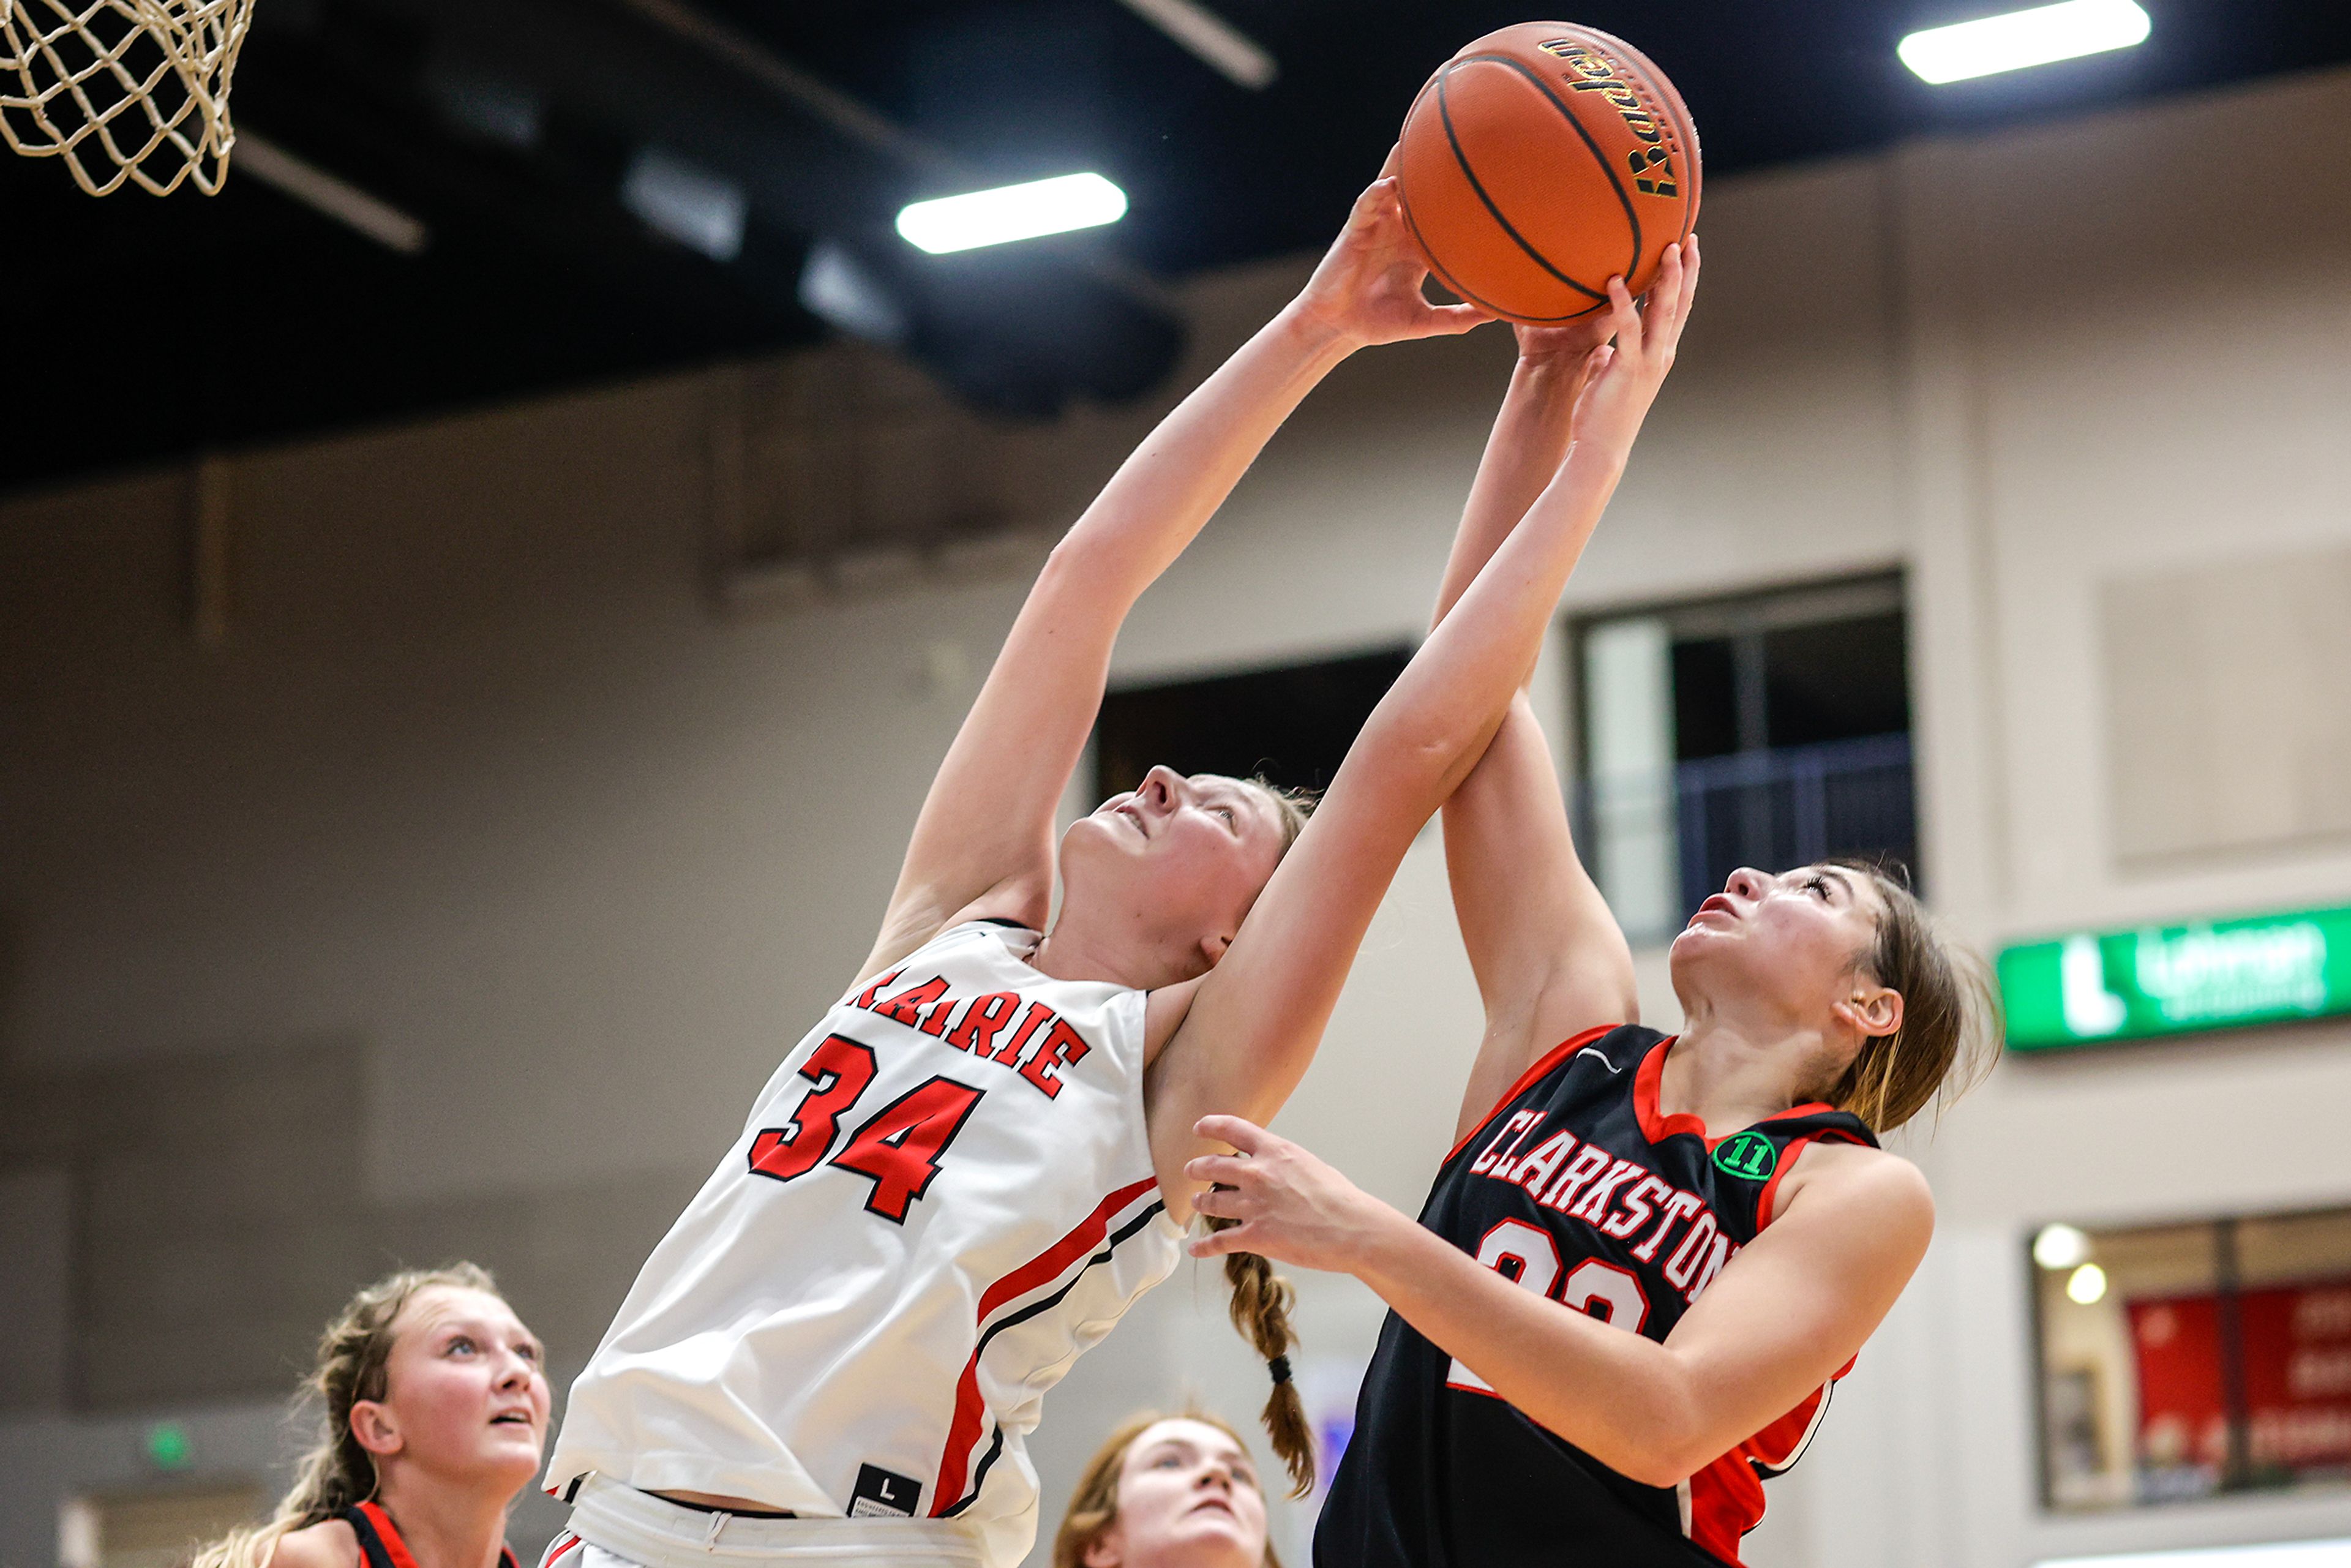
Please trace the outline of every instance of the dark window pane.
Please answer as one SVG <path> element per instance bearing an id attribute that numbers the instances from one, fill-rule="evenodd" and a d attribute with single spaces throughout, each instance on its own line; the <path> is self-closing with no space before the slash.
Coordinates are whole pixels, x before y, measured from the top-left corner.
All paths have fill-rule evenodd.
<path id="1" fill-rule="evenodd" d="M 1677 759 L 1684 760 L 1721 756 L 1739 749 L 1735 664 L 1732 642 L 1727 638 L 1674 643 L 1671 653 L 1675 708 Z"/>
<path id="2" fill-rule="evenodd" d="M 1409 660 L 1409 649 L 1395 649 L 1346 658 L 1207 679 L 1113 691 L 1104 700 L 1096 737 L 1096 791 L 1101 798 L 1133 789 L 1151 767 L 1163 764 L 1186 775 L 1208 771 L 1239 777 L 1261 774 L 1281 787 L 1326 788 L 1365 719 Z"/>
<path id="3" fill-rule="evenodd" d="M 1909 729 L 1905 618 L 1899 612 L 1782 628 L 1763 634 L 1770 745 L 1776 747 L 1896 733 Z"/>
<path id="4" fill-rule="evenodd" d="M 1784 747 L 1684 761 L 1676 768 L 1675 795 L 1681 895 L 1686 916 L 1741 865 L 1773 873 L 1835 856 L 1897 862 L 1917 873 L 1914 772 L 1909 737 L 1899 734 L 1799 747 Z"/>

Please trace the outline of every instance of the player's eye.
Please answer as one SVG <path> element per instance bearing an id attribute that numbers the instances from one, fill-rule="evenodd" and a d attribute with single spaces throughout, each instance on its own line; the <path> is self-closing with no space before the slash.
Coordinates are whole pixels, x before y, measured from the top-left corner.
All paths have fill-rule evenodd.
<path id="1" fill-rule="evenodd" d="M 1817 892 L 1824 902 L 1828 901 L 1829 892 L 1829 885 L 1824 876 L 1816 874 L 1808 880 L 1804 885 L 1808 891 Z"/>
<path id="2" fill-rule="evenodd" d="M 1237 827 L 1237 814 L 1230 807 L 1218 807 L 1217 811 L 1225 820 L 1228 827 Z"/>
<path id="3" fill-rule="evenodd" d="M 538 1363 L 542 1357 L 540 1347 L 534 1343 L 525 1343 L 516 1346 L 517 1354 L 524 1359 L 535 1364 Z"/>
<path id="4" fill-rule="evenodd" d="M 447 1349 L 448 1354 L 473 1354 L 477 1348 L 475 1341 L 469 1336 L 461 1334 L 452 1338 L 448 1343 Z"/>

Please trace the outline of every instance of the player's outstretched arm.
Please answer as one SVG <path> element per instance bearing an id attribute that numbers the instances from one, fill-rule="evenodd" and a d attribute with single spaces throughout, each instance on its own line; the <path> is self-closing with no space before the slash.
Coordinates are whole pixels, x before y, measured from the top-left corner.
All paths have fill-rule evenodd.
<path id="1" fill-rule="evenodd" d="M 1216 968 L 1196 983 L 1185 1014 L 1155 998 L 1153 1040 L 1168 1041 L 1155 1060 L 1148 1087 L 1154 1154 L 1171 1215 L 1186 1218 L 1192 1187 L 1183 1176 L 1185 1161 L 1206 1148 L 1193 1129 L 1199 1116 L 1223 1111 L 1265 1120 L 1287 1099 L 1310 1061 L 1365 928 L 1412 838 L 1485 751 L 1540 648 L 1561 591 L 1614 489 L 1646 411 L 1671 365 L 1683 308 L 1678 252 L 1668 250 L 1664 281 L 1640 313 L 1618 280 L 1611 283 L 1616 347 L 1597 367 L 1579 410 L 1580 436 L 1520 524 L 1499 547 L 1366 721 L 1300 841 L 1287 855 Z"/>
<path id="2" fill-rule="evenodd" d="M 1577 854 L 1549 746 L 1526 690 L 1532 664 L 1483 757 L 1443 806 L 1445 846 L 1457 916 L 1486 1009 L 1485 1029 L 1464 1094 L 1459 1132 L 1466 1132 L 1543 1049 L 1593 1022 L 1635 1020 L 1637 1006 L 1629 947 Z M 1597 313 L 1567 328 L 1517 328 L 1520 357 L 1487 447 L 1446 568 L 1435 619 L 1441 620 L 1533 500 L 1573 437 L 1572 420 L 1558 414 L 1576 406 L 1613 319 Z M 1681 309 L 1686 320 L 1700 263 L 1695 236 L 1685 252 Z"/>
<path id="3" fill-rule="evenodd" d="M 1813 1144 L 1787 1177 L 1770 1226 L 1724 1267 L 1661 1343 L 1599 1321 L 1523 1288 L 1361 1189 L 1302 1148 L 1236 1118 L 1208 1117 L 1200 1131 L 1245 1153 L 1194 1160 L 1191 1176 L 1232 1189 L 1203 1194 L 1198 1209 L 1241 1222 L 1192 1241 L 1196 1257 L 1248 1250 L 1284 1263 L 1356 1274 L 1419 1332 L 1530 1417 L 1631 1479 L 1672 1487 L 1793 1409 L 1849 1362 L 1890 1309 L 1923 1256 L 1933 1229 L 1933 1202 L 1924 1177 L 1904 1159 L 1872 1148 Z"/>
<path id="4" fill-rule="evenodd" d="M 1301 295 L 1169 413 L 1124 464 L 1051 553 L 925 799 L 867 972 L 879 969 L 921 944 L 958 914 L 1002 915 L 1041 927 L 1051 898 L 1054 812 L 1100 708 L 1114 637 L 1134 603 L 1194 538 L 1289 413 L 1331 368 L 1361 347 L 1466 330 L 1489 318 L 1469 306 L 1433 307 L 1419 293 L 1425 268 L 1407 237 L 1392 179 L 1383 178 L 1362 193 L 1343 231 Z"/>

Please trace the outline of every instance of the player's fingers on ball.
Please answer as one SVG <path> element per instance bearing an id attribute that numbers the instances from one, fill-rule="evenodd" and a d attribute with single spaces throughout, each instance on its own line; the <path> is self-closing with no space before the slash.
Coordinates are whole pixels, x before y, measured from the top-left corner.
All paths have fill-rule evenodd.
<path id="1" fill-rule="evenodd" d="M 1464 332 L 1497 319 L 1474 304 L 1464 303 L 1447 306 L 1431 307 L 1432 311 L 1444 329 L 1456 333 Z"/>
<path id="2" fill-rule="evenodd" d="M 1400 153 L 1400 142 L 1391 144 L 1379 172 L 1378 178 L 1384 180 L 1395 175 Z"/>
<path id="3" fill-rule="evenodd" d="M 1620 350 L 1638 353 L 1643 341 L 1642 322 L 1623 278 L 1619 277 L 1609 279 L 1608 287 L 1611 307 L 1610 314 Z"/>
<path id="4" fill-rule="evenodd" d="M 1678 245 L 1667 246 L 1662 256 L 1657 276 L 1645 301 L 1644 326 L 1646 331 L 1669 331 L 1677 318 L 1682 285 L 1682 267 Z"/>

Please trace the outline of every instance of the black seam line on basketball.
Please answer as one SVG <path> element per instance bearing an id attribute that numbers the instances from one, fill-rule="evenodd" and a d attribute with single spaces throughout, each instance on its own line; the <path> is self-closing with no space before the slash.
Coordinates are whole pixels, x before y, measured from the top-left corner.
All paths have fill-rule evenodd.
<path id="1" fill-rule="evenodd" d="M 1558 98 L 1540 74 L 1508 56 L 1480 55 L 1456 61 L 1447 68 L 1447 76 L 1461 66 L 1480 61 L 1501 65 L 1520 74 L 1552 102 L 1586 146 L 1615 192 L 1632 231 L 1632 256 L 1624 275 L 1627 277 L 1637 265 L 1642 250 L 1642 225 L 1635 207 L 1614 166 L 1566 102 Z M 1438 85 L 1440 116 L 1466 178 L 1506 233 L 1548 272 L 1578 291 L 1601 300 L 1608 298 L 1604 290 L 1595 291 L 1560 273 L 1508 223 L 1478 180 L 1455 136 L 1445 98 L 1446 78 L 1440 78 Z"/>
<path id="2" fill-rule="evenodd" d="M 1563 99 L 1559 99 L 1541 75 L 1510 56 L 1491 57 L 1520 72 L 1553 102 L 1585 143 L 1619 197 L 1632 232 L 1632 252 L 1623 276 L 1629 277 L 1637 267 L 1643 248 L 1643 228 L 1635 205 L 1612 162 L 1602 152 L 1593 138 Z"/>
<path id="3" fill-rule="evenodd" d="M 1440 120 L 1461 172 L 1480 201 L 1501 229 L 1531 259 L 1557 280 L 1596 301 L 1607 301 L 1605 291 L 1595 291 L 1564 274 L 1538 251 L 1507 219 L 1477 176 L 1460 143 L 1450 118 L 1447 89 L 1450 74 L 1462 65 L 1481 60 L 1503 64 L 1520 70 L 1534 81 L 1539 90 L 1543 90 L 1540 79 L 1506 57 L 1491 56 L 1475 56 L 1448 64 L 1437 81 L 1437 103 Z M 1559 105 L 1563 112 L 1605 170 L 1605 162 L 1564 105 Z M 1613 171 L 1607 171 L 1613 183 Z M 1635 236 L 1638 232 L 1635 219 Z"/>
<path id="4" fill-rule="evenodd" d="M 1108 1239 L 1100 1251 L 1092 1256 L 1059 1291 L 997 1321 L 982 1333 L 974 1353 L 974 1365 L 996 1334 L 1029 1319 L 1059 1303 L 1092 1268 L 1110 1260 L 1116 1248 L 1131 1238 L 1165 1209 L 1164 1200 L 1155 1200 Z M 1003 1434 L 998 1424 L 988 1451 L 975 1470 L 968 1490 L 958 1501 L 937 1517 L 954 1518 L 976 1501 L 988 1469 L 1000 1450 Z"/>
<path id="5" fill-rule="evenodd" d="M 1444 287 L 1494 316 L 1508 319 L 1521 320 L 1531 324 L 1544 324 L 1581 319 L 1609 303 L 1604 297 L 1595 297 L 1595 303 L 1578 312 L 1552 317 L 1517 317 L 1468 290 L 1453 277 L 1436 265 L 1432 256 L 1431 268 Z M 1400 188 L 1399 205 L 1407 225 L 1425 256 L 1431 256 L 1430 249 Z"/>

